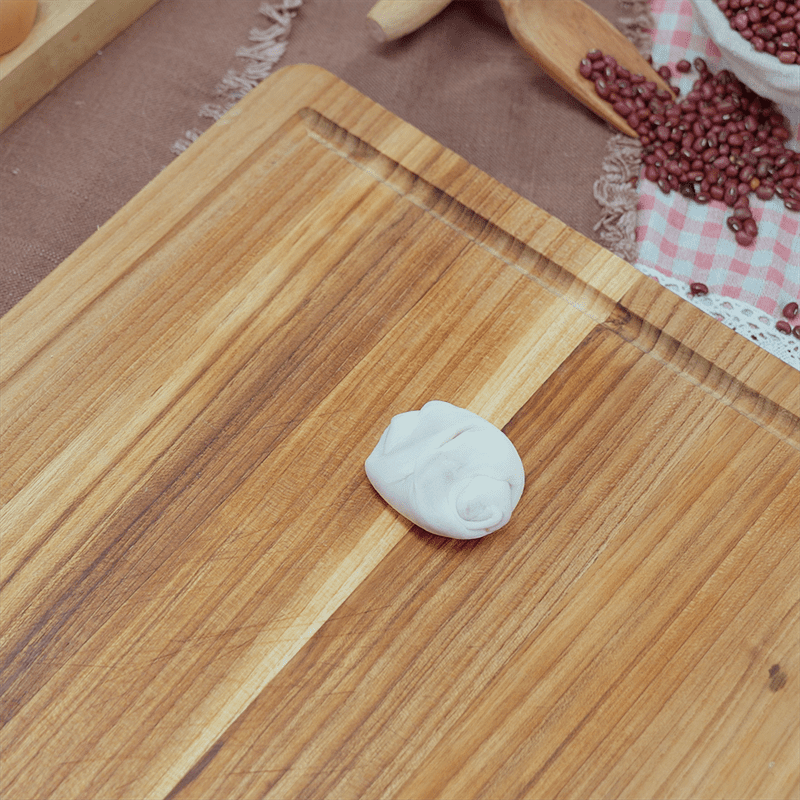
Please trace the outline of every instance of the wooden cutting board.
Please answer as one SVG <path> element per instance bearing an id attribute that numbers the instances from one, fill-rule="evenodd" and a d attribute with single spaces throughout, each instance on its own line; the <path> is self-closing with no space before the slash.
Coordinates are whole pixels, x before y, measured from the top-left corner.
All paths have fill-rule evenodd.
<path id="1" fill-rule="evenodd" d="M 2 797 L 13 798 L 336 798 L 794 798 L 800 788 L 799 746 L 800 374 L 515 194 L 318 67 L 298 66 L 280 71 L 245 98 L 3 319 Z M 466 407 L 504 428 L 524 459 L 528 485 L 508 527 L 482 540 L 465 543 L 425 534 L 390 510 L 367 482 L 362 464 L 392 416 L 436 398 Z"/>

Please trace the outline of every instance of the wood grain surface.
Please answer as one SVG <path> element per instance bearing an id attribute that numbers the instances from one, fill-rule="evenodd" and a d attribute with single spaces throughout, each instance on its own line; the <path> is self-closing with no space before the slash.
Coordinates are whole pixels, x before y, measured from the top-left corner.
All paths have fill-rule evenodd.
<path id="1" fill-rule="evenodd" d="M 39 0 L 35 24 L 27 38 L 15 49 L 0 57 L 0 131 L 4 130 L 110 41 L 130 25 L 159 0 Z"/>
<path id="2" fill-rule="evenodd" d="M 795 798 L 800 796 L 799 635 L 800 374 L 518 196 L 320 68 L 301 66 L 281 70 L 246 97 L 0 321 L 2 401 L 1 734 L 3 800 L 67 798 L 354 798 Z M 367 481 L 362 464 L 391 417 L 434 398 L 454 402 L 504 428 L 526 464 L 527 487 L 508 527 L 481 540 L 463 543 L 423 533 L 386 506 Z"/>

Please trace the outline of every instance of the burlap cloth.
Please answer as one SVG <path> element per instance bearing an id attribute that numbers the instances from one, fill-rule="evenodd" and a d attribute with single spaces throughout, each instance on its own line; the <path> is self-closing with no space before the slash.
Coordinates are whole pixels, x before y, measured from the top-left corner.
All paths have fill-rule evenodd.
<path id="1" fill-rule="evenodd" d="M 249 62 L 236 54 L 254 29 L 264 30 L 272 24 L 259 0 L 162 0 L 0 136 L 0 314 L 7 311 L 174 158 L 174 145 L 190 131 L 203 130 L 212 120 L 197 116 L 202 106 L 220 101 L 214 94 L 223 75 L 233 75 Z M 322 66 L 583 234 L 598 241 L 595 227 L 602 214 L 592 188 L 600 175 L 611 128 L 582 107 L 537 68 L 512 39 L 494 0 L 457 0 L 421 30 L 397 42 L 379 45 L 366 33 L 365 18 L 374 0 L 306 0 L 293 11 L 286 47 L 275 68 L 305 62 Z M 590 4 L 616 23 L 620 12 L 619 0 L 590 0 Z"/>

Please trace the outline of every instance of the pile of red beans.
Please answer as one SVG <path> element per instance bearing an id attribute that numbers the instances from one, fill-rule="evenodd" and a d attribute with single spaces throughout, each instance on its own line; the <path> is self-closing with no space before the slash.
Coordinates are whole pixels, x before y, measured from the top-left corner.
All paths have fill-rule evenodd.
<path id="1" fill-rule="evenodd" d="M 731 28 L 748 40 L 756 51 L 768 53 L 775 56 L 784 64 L 800 64 L 800 3 L 790 2 L 783 0 L 715 0 L 716 4 L 729 20 Z"/>
<path id="2" fill-rule="evenodd" d="M 756 95 L 727 70 L 713 74 L 703 59 L 697 57 L 692 64 L 684 60 L 676 64 L 677 72 L 686 73 L 693 68 L 700 74 L 683 100 L 675 100 L 668 91 L 618 65 L 614 58 L 594 49 L 579 63 L 580 74 L 594 83 L 596 93 L 612 105 L 637 133 L 643 147 L 644 177 L 658 185 L 663 193 L 677 191 L 694 202 L 722 201 L 731 210 L 726 223 L 740 246 L 751 246 L 759 231 L 750 208 L 750 194 L 767 201 L 777 195 L 788 210 L 800 211 L 800 154 L 784 145 L 791 137 L 786 121 L 773 103 Z M 673 75 L 665 65 L 657 71 L 669 83 Z"/>

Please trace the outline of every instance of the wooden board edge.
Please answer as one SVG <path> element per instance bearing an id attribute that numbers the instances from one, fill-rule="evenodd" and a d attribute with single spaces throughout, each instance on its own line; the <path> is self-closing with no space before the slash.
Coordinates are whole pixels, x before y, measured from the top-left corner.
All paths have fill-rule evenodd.
<path id="1" fill-rule="evenodd" d="M 17 303 L 0 318 L 0 336 L 3 342 L 3 358 L 0 362 L 0 382 L 39 349 L 42 343 L 54 337 L 60 329 L 112 286 L 128 266 L 118 259 L 119 250 L 132 246 L 139 252 L 145 252 L 167 234 L 177 218 L 190 212 L 195 203 L 226 177 L 213 146 L 217 141 L 233 135 L 253 140 L 254 145 L 279 129 L 289 117 L 336 85 L 339 79 L 322 68 L 299 65 L 282 68 L 244 98 L 150 181 L 94 233 L 39 282 Z M 265 117 L 247 110 L 257 110 L 260 102 L 271 103 L 270 97 L 276 104 L 285 104 L 286 112 Z M 196 182 L 190 192 L 175 179 L 189 169 L 195 169 L 204 179 Z M 92 265 L 92 255 L 98 251 L 108 254 L 108 268 L 99 273 Z M 163 214 L 153 210 L 162 194 L 171 213 Z M 141 232 L 132 237 L 125 231 L 143 220 Z M 297 72 L 303 86 L 298 90 L 297 82 L 280 81 Z"/>
<path id="2" fill-rule="evenodd" d="M 632 266 L 509 189 L 404 120 L 368 98 L 324 68 L 306 63 L 281 67 L 247 95 L 154 178 L 94 234 L 61 263 L 0 319 L 0 331 L 7 345 L 6 365 L 10 366 L 12 349 L 34 347 L 34 341 L 51 337 L 60 320 L 73 316 L 111 285 L 115 275 L 114 266 L 100 275 L 86 269 L 87 255 L 111 246 L 114 239 L 119 237 L 123 213 L 131 226 L 148 213 L 157 197 L 176 214 L 188 209 L 222 177 L 214 145 L 232 137 L 252 143 L 253 148 L 304 108 L 314 108 L 410 172 L 419 175 L 432 186 L 557 263 L 570 259 L 582 265 L 580 278 L 588 284 L 602 283 L 601 291 L 615 300 L 631 287 L 640 274 Z M 151 218 L 138 247 L 145 249 L 169 229 L 175 215 Z M 203 178 L 190 193 L 175 191 L 176 177 L 194 168 Z M 498 208 L 497 195 L 512 199 Z M 367 102 L 375 113 L 363 114 Z M 278 107 L 281 113 L 264 113 Z M 109 254 L 108 264 L 118 261 Z M 453 174 L 461 176 L 456 183 Z"/>
<path id="3" fill-rule="evenodd" d="M 695 374 L 696 379 L 707 386 L 711 384 L 712 367 L 717 373 L 715 380 L 719 382 L 718 390 L 740 392 L 731 385 L 721 389 L 730 377 L 741 389 L 750 390 L 790 415 L 783 423 L 784 433 L 793 441 L 797 440 L 800 411 L 800 372 L 740 333 L 732 329 L 676 293 L 643 275 L 620 300 L 616 312 L 606 323 L 629 341 L 671 363 L 682 372 Z"/>
<path id="4" fill-rule="evenodd" d="M 18 47 L 0 59 L 0 133 L 8 127 L 104 46 L 151 8 L 159 0 L 92 0 L 88 3 L 73 3 L 68 14 L 60 14 L 57 23 L 53 23 L 53 9 L 59 0 L 40 0 L 37 20 L 28 38 Z"/>
<path id="5" fill-rule="evenodd" d="M 87 254 L 110 246 L 122 227 L 120 214 L 133 221 L 163 192 L 168 194 L 168 208 L 187 209 L 223 175 L 218 174 L 215 145 L 229 136 L 252 141 L 253 147 L 303 109 L 312 108 L 414 174 L 557 264 L 568 260 L 581 264 L 576 273 L 589 289 L 599 292 L 666 331 L 673 316 L 693 316 L 698 329 L 718 331 L 713 338 L 736 344 L 729 350 L 705 346 L 700 335 L 689 346 L 755 392 L 766 392 L 768 397 L 798 417 L 800 405 L 784 387 L 797 372 L 756 345 L 735 333 L 670 291 L 658 291 L 660 308 L 657 312 L 651 292 L 663 289 L 628 263 L 550 215 L 374 101 L 375 113 L 363 114 L 365 96 L 326 69 L 310 64 L 297 64 L 279 68 L 224 115 L 14 307 L 0 321 L 0 328 L 6 347 L 3 374 L 13 371 L 21 352 L 36 352 L 39 343 L 52 337 L 63 320 L 68 320 L 106 290 L 114 280 L 113 268 L 101 275 L 81 268 Z M 195 168 L 205 177 L 190 194 L 175 195 L 174 176 Z M 172 218 L 155 219 L 145 238 L 152 244 L 168 229 Z M 499 208 L 493 200 L 500 193 L 512 199 Z M 265 114 L 263 109 L 280 108 L 282 113 Z M 431 159 L 431 144 L 436 144 L 437 157 Z M 454 185 L 453 173 L 463 177 Z M 336 95 L 335 88 L 347 90 Z"/>

